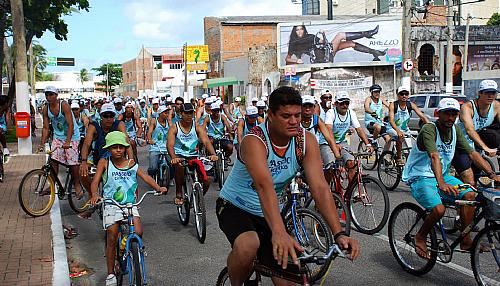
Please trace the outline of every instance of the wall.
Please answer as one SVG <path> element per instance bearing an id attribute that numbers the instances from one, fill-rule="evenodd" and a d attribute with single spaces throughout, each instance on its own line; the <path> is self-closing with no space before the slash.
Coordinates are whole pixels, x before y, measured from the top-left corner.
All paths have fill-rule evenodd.
<path id="1" fill-rule="evenodd" d="M 471 20 L 471 25 L 485 25 L 494 12 L 499 12 L 499 0 L 485 0 L 480 2 L 461 6 L 461 17 L 466 18 L 468 13 L 470 13 L 472 17 L 477 17 Z M 465 20 L 463 20 L 461 24 L 465 24 Z M 487 18 L 485 19 L 476 19 L 478 18 Z"/>
<path id="2" fill-rule="evenodd" d="M 220 52 L 221 48 L 220 43 L 221 43 L 220 34 L 220 23 L 216 17 L 204 17 L 204 44 L 209 46 L 209 60 L 210 71 L 208 74 L 210 78 L 216 78 L 220 76 L 219 70 L 216 70 L 215 62 L 220 62 Z"/>

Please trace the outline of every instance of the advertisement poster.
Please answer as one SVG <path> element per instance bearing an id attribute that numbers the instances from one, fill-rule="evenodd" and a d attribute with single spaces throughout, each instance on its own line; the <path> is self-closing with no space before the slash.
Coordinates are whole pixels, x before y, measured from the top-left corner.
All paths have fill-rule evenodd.
<path id="1" fill-rule="evenodd" d="M 363 21 L 356 20 L 348 22 L 344 21 L 334 21 L 306 24 L 282 23 L 278 25 L 278 66 L 282 68 L 287 65 L 320 66 L 344 66 L 389 65 L 402 60 L 401 41 L 401 19 L 371 19 Z"/>

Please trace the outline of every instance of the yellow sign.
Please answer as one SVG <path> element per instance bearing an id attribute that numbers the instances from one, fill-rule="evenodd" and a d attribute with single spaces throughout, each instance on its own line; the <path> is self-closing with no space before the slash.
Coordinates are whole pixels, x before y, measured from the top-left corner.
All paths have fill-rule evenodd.
<path id="1" fill-rule="evenodd" d="M 208 45 L 197 45 L 195 46 L 187 46 L 187 62 L 192 62 L 197 63 L 204 62 L 208 62 L 209 60 Z"/>
<path id="2" fill-rule="evenodd" d="M 206 70 L 208 70 L 208 64 L 206 63 L 202 63 L 192 64 L 188 63 L 187 65 L 188 71 Z"/>

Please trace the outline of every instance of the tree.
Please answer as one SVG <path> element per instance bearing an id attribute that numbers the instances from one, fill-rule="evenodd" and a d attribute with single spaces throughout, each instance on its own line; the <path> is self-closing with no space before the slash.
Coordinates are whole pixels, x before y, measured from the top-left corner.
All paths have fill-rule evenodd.
<path id="1" fill-rule="evenodd" d="M 491 26 L 500 25 L 500 14 L 498 13 L 493 13 L 493 14 L 489 20 L 488 21 L 486 25 Z"/>
<path id="2" fill-rule="evenodd" d="M 33 55 L 33 62 L 35 70 L 35 74 L 36 80 L 39 80 L 42 74 L 46 67 L 46 62 L 47 50 L 41 45 L 37 43 L 33 43 L 32 47 Z"/>
<path id="3" fill-rule="evenodd" d="M 80 70 L 79 75 L 79 79 L 82 84 L 86 81 L 89 81 L 89 74 L 87 69 L 84 68 Z"/>
<path id="4" fill-rule="evenodd" d="M 112 92 L 114 91 L 114 87 L 120 85 L 122 81 L 122 69 L 121 64 L 116 64 L 108 63 L 104 64 L 97 68 L 93 68 L 92 70 L 96 71 L 98 76 L 104 76 L 104 80 L 98 84 L 106 87 L 103 89 L 98 87 L 97 90 L 106 92 L 108 95 L 110 91 Z"/>

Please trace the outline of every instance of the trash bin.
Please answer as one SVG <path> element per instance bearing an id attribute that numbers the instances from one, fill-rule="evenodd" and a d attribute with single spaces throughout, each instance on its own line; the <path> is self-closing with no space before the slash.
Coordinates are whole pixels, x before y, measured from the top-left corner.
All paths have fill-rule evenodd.
<path id="1" fill-rule="evenodd" d="M 15 119 L 16 135 L 17 138 L 25 138 L 30 137 L 30 113 L 28 112 L 16 112 L 14 116 Z"/>

